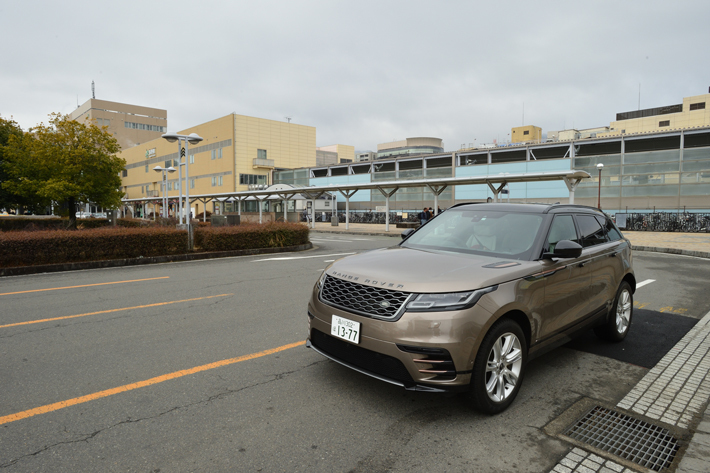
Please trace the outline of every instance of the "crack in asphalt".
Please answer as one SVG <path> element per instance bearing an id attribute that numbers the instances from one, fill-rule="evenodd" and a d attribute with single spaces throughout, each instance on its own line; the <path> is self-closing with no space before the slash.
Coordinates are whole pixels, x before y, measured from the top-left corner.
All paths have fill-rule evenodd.
<path id="1" fill-rule="evenodd" d="M 38 455 L 48 450 L 64 445 L 87 442 L 102 433 L 120 426 L 155 419 L 171 413 L 180 410 L 203 404 L 207 404 L 212 402 L 248 389 L 265 385 L 285 378 L 290 375 L 319 364 L 329 362 L 330 360 L 325 359 L 313 362 L 300 368 L 275 374 L 271 379 L 246 386 L 236 389 L 228 389 L 223 392 L 209 396 L 207 399 L 197 401 L 179 406 L 173 407 L 167 410 L 154 415 L 135 419 L 130 418 L 85 435 L 77 439 L 58 442 L 44 447 L 34 452 L 23 455 L 8 462 L 0 465 L 0 470 L 14 465 L 24 459 Z M 66 425 L 63 432 L 67 432 Z"/>

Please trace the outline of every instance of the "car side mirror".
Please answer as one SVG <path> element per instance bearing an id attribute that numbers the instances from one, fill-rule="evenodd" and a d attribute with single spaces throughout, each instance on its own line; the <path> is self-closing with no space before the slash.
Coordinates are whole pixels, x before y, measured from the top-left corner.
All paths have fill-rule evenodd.
<path id="1" fill-rule="evenodd" d="M 573 242 L 569 240 L 560 240 L 555 246 L 554 253 L 543 253 L 543 259 L 562 258 L 578 258 L 581 254 L 583 249 L 582 246 L 577 243 Z"/>
<path id="2" fill-rule="evenodd" d="M 401 235 L 402 240 L 404 240 L 410 236 L 414 231 L 414 229 L 410 229 L 407 229 L 402 232 Z"/>

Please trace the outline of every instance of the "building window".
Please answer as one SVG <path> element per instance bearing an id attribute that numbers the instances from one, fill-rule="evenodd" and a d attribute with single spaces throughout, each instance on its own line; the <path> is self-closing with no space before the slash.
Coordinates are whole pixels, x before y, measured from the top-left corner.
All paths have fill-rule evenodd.
<path id="1" fill-rule="evenodd" d="M 218 179 L 218 186 L 222 186 L 223 184 L 223 176 L 219 176 Z"/>
<path id="2" fill-rule="evenodd" d="M 215 160 L 216 159 L 216 155 L 215 150 L 211 150 L 211 160 Z"/>
<path id="3" fill-rule="evenodd" d="M 214 175 L 211 179 L 211 183 L 212 187 L 215 187 L 217 181 L 215 176 Z"/>
<path id="4" fill-rule="evenodd" d="M 266 175 L 241 174 L 240 175 L 240 179 L 239 181 L 240 185 L 262 184 L 266 184 Z"/>
<path id="5" fill-rule="evenodd" d="M 690 111 L 697 110 L 705 109 L 706 107 L 705 108 L 706 103 L 704 102 L 700 102 L 702 103 L 698 103 L 690 104 Z"/>
<path id="6" fill-rule="evenodd" d="M 221 159 L 222 157 L 222 148 L 220 148 L 216 150 L 217 154 L 217 159 Z"/>
<path id="7" fill-rule="evenodd" d="M 195 188 L 195 180 L 196 179 L 192 178 L 190 180 L 190 188 L 193 189 Z"/>
<path id="8" fill-rule="evenodd" d="M 167 189 L 168 191 L 172 190 L 172 182 L 167 182 Z"/>
<path id="9" fill-rule="evenodd" d="M 189 157 L 189 162 L 190 164 L 194 164 L 194 154 L 191 154 Z"/>
<path id="10" fill-rule="evenodd" d="M 529 135 L 529 130 L 524 130 L 523 133 L 525 135 Z"/>
<path id="11" fill-rule="evenodd" d="M 122 177 L 127 177 L 127 173 L 128 173 L 127 169 L 124 169 L 122 172 Z"/>
<path id="12" fill-rule="evenodd" d="M 168 128 L 161 126 L 144 124 L 132 122 L 124 122 L 124 126 L 125 128 L 142 130 L 159 132 L 166 133 Z M 108 125 L 108 123 L 105 124 Z"/>
<path id="13" fill-rule="evenodd" d="M 659 127 L 669 127 L 670 125 L 670 120 L 659 121 Z"/>
<path id="14" fill-rule="evenodd" d="M 149 171 L 149 166 L 147 163 L 145 166 L 145 172 L 148 173 Z"/>
<path id="15" fill-rule="evenodd" d="M 258 149 L 257 152 L 257 158 L 260 159 L 267 159 L 267 150 L 262 149 Z"/>

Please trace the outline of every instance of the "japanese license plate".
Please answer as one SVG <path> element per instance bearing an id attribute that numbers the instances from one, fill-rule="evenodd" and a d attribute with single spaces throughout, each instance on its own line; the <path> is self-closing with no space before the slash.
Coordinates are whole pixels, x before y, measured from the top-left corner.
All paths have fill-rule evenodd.
<path id="1" fill-rule="evenodd" d="M 359 343 L 360 333 L 360 323 L 334 315 L 332 315 L 331 330 L 331 335 L 351 342 L 357 344 Z"/>

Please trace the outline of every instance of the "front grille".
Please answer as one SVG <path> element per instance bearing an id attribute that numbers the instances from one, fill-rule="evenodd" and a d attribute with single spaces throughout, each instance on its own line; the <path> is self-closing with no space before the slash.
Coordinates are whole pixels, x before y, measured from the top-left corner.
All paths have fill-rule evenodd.
<path id="1" fill-rule="evenodd" d="M 611 410 L 596 406 L 579 421 L 569 428 L 564 434 L 572 438 L 623 458 L 655 471 L 659 471 L 670 466 L 679 448 L 678 441 L 672 436 L 668 430 Z"/>
<path id="2" fill-rule="evenodd" d="M 338 339 L 325 334 L 315 329 L 311 329 L 311 342 L 313 346 L 332 357 L 339 360 L 377 375 L 403 383 L 407 386 L 414 384 L 413 379 L 402 362 L 396 358 L 369 350 Z"/>
<path id="3" fill-rule="evenodd" d="M 384 318 L 393 318 L 397 316 L 410 297 L 409 293 L 364 285 L 344 280 L 327 275 L 321 291 L 320 298 L 322 302 L 348 311 L 369 317 Z"/>

